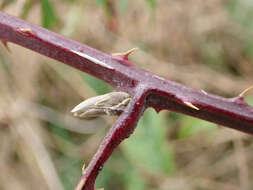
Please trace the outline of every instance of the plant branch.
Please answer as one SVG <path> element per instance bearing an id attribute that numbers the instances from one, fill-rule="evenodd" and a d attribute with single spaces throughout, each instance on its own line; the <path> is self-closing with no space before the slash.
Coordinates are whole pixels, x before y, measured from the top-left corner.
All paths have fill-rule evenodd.
<path id="1" fill-rule="evenodd" d="M 110 129 L 106 136 L 102 142 L 97 152 L 89 164 L 87 168 L 83 170 L 82 176 L 75 190 L 90 190 L 94 188 L 95 180 L 99 172 L 102 168 L 105 162 L 109 157 L 113 151 L 124 139 L 129 137 L 134 130 L 136 126 L 137 122 L 145 109 L 145 102 L 147 91 L 145 88 L 141 87 L 141 91 L 140 89 L 137 90 L 135 95 L 130 102 L 127 107 L 114 124 Z"/>
<path id="2" fill-rule="evenodd" d="M 80 43 L 69 39 L 55 33 L 29 23 L 25 21 L 0 12 L 0 38 L 5 41 L 9 41 L 20 45 L 47 56 L 79 69 L 101 79 L 110 84 L 118 90 L 127 92 L 133 95 L 135 87 L 139 84 L 145 84 L 152 93 L 150 96 L 149 105 L 153 107 L 157 110 L 166 109 L 182 113 L 220 124 L 249 133 L 253 134 L 253 108 L 244 102 L 241 96 L 229 99 L 209 94 L 203 91 L 196 90 L 165 79 L 153 74 L 135 67 L 127 59 L 123 59 L 119 56 L 109 55 Z M 188 102 L 200 109 L 198 110 L 194 109 L 184 102 Z"/>
<path id="3" fill-rule="evenodd" d="M 246 103 L 241 95 L 233 98 L 225 98 L 213 95 L 203 91 L 196 90 L 168 80 L 133 66 L 126 56 L 122 55 L 111 55 L 107 54 L 65 37 L 4 13 L 0 12 L 0 38 L 4 41 L 12 42 L 62 62 L 90 74 L 107 82 L 118 90 L 127 92 L 132 95 L 133 99 L 125 112 L 121 115 L 104 140 L 95 156 L 81 178 L 85 181 L 80 181 L 78 188 L 88 190 L 93 189 L 95 179 L 98 173 L 99 167 L 103 164 L 120 142 L 132 132 L 141 114 L 146 107 L 152 107 L 158 111 L 165 109 L 186 114 L 245 132 L 253 135 L 253 108 Z"/>

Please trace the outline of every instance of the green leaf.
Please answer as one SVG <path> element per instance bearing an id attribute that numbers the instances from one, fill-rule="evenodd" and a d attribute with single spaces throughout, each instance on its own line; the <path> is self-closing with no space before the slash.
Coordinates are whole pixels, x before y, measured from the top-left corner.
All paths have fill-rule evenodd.
<path id="1" fill-rule="evenodd" d="M 230 13 L 234 13 L 236 10 L 237 4 L 237 0 L 228 0 L 227 3 L 227 8 Z"/>
<path id="2" fill-rule="evenodd" d="M 28 14 L 31 9 L 31 8 L 33 1 L 34 0 L 26 0 L 25 4 L 24 4 L 22 9 L 21 16 L 22 18 L 26 18 Z"/>
<path id="3" fill-rule="evenodd" d="M 111 91 L 111 87 L 106 83 L 103 81 L 92 76 L 88 74 L 82 73 L 84 72 L 80 72 L 81 75 L 84 80 L 95 90 L 97 94 L 103 94 L 107 93 Z"/>
<path id="4" fill-rule="evenodd" d="M 69 157 L 66 155 L 62 155 L 61 157 L 60 164 L 60 168 L 59 175 L 62 182 L 64 186 L 64 189 L 74 189 L 76 185 L 77 181 L 80 177 L 81 170 L 83 163 L 83 161 L 77 158 L 73 157 Z"/>
<path id="5" fill-rule="evenodd" d="M 63 2 L 72 3 L 76 1 L 77 0 L 62 0 Z"/>
<path id="6" fill-rule="evenodd" d="M 119 0 L 119 8 L 120 12 L 125 12 L 126 9 L 128 5 L 128 0 Z"/>
<path id="7" fill-rule="evenodd" d="M 49 129 L 51 132 L 52 133 L 68 141 L 71 141 L 71 139 L 68 131 L 62 127 L 60 127 L 60 124 L 54 123 L 49 123 L 48 125 Z"/>
<path id="8" fill-rule="evenodd" d="M 253 16 L 253 6 L 252 1 L 242 1 L 232 0 L 228 0 L 226 3 L 226 9 L 227 7 L 228 14 L 231 18 L 231 20 L 237 24 L 239 24 L 242 28 L 244 32 L 242 38 L 243 36 L 243 44 L 242 42 L 243 49 L 245 56 L 246 56 L 251 59 L 253 58 L 253 42 L 251 39 L 252 32 L 253 26 L 252 18 Z"/>
<path id="9" fill-rule="evenodd" d="M 14 2 L 16 1 L 14 0 L 3 0 L 0 4 L 0 9 L 2 9 Z"/>
<path id="10" fill-rule="evenodd" d="M 149 7 L 153 10 L 156 8 L 156 1 L 154 0 L 146 0 L 147 3 Z"/>
<path id="11" fill-rule="evenodd" d="M 96 0 L 97 5 L 100 5 L 105 6 L 107 2 L 107 0 Z"/>
<path id="12" fill-rule="evenodd" d="M 253 106 L 253 96 L 247 96 L 245 99 L 245 100 L 249 105 Z"/>
<path id="13" fill-rule="evenodd" d="M 142 177 L 135 168 L 130 169 L 132 170 L 128 170 L 126 176 L 125 174 L 126 179 L 125 177 L 126 182 L 125 185 L 126 185 L 126 189 L 131 190 L 147 190 L 147 182 L 143 176 Z"/>
<path id="14" fill-rule="evenodd" d="M 42 21 L 42 26 L 46 28 L 52 28 L 52 26 L 58 22 L 58 20 L 55 14 L 53 5 L 50 0 L 42 0 L 40 1 L 41 3 Z"/>
<path id="15" fill-rule="evenodd" d="M 229 14 L 233 20 L 234 21 L 242 25 L 245 29 L 249 29 L 251 30 L 253 26 L 252 19 L 253 14 L 252 9 L 253 11 L 253 5 L 251 1 L 246 1 L 242 2 L 234 0 L 228 0 L 227 3 L 227 7 L 226 5 Z"/>
<path id="16" fill-rule="evenodd" d="M 181 120 L 180 122 L 182 127 L 179 129 L 178 134 L 179 137 L 182 138 L 197 134 L 201 132 L 207 131 L 211 131 L 217 129 L 216 124 L 214 124 L 210 122 L 195 118 L 194 117 L 184 116 Z"/>
<path id="17" fill-rule="evenodd" d="M 96 180 L 95 187 L 95 189 L 98 189 L 103 187 L 105 189 L 122 189 L 122 187 L 125 183 L 127 184 L 126 178 L 127 170 L 130 170 L 131 172 L 131 167 L 128 162 L 124 157 L 121 152 L 117 150 L 115 151 L 114 151 L 112 155 L 109 159 L 105 164 L 98 177 Z"/>
<path id="18" fill-rule="evenodd" d="M 164 124 L 164 118 L 160 117 L 154 110 L 147 110 L 142 118 L 139 123 L 137 128 L 132 136 L 128 139 L 122 143 L 123 148 L 125 153 L 134 164 L 139 167 L 142 167 L 151 171 L 152 172 L 161 172 L 170 173 L 174 170 L 175 164 L 173 158 L 173 154 L 171 149 L 166 142 L 166 128 Z"/>
<path id="19" fill-rule="evenodd" d="M 100 173 L 100 174 L 96 180 L 95 182 L 95 186 L 96 188 L 94 189 L 102 188 L 106 188 L 108 183 L 110 182 L 110 179 L 112 179 L 112 171 L 110 171 L 110 168 L 107 162 L 104 167 Z"/>

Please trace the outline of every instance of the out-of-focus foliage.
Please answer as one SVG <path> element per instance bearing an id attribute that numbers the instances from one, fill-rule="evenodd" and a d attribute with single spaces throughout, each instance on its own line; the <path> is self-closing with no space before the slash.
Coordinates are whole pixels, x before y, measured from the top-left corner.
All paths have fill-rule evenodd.
<path id="1" fill-rule="evenodd" d="M 244 31 L 243 37 L 244 41 L 244 45 L 243 43 L 245 55 L 251 58 L 252 60 L 253 50 L 253 42 L 252 37 L 253 33 L 252 32 L 253 26 L 252 19 L 251 19 L 253 15 L 253 5 L 252 1 L 242 1 L 242 2 L 234 0 L 229 0 L 227 3 L 227 5 L 228 11 L 231 17 L 231 19 L 243 27 Z"/>
<path id="2" fill-rule="evenodd" d="M 253 97 L 252 96 L 248 96 L 245 100 L 249 105 L 253 106 Z"/>
<path id="3" fill-rule="evenodd" d="M 99 5 L 106 5 L 107 1 L 108 0 L 96 0 L 96 3 Z"/>
<path id="4" fill-rule="evenodd" d="M 162 172 L 169 173 L 173 171 L 175 165 L 173 161 L 172 151 L 166 141 L 167 135 L 167 129 L 164 124 L 165 120 L 163 117 L 158 117 L 154 110 L 147 110 L 142 118 L 139 122 L 138 127 L 133 135 L 127 140 L 123 144 L 123 150 L 125 150 L 126 154 L 131 162 L 140 167 L 148 170 L 151 172 Z"/>
<path id="5" fill-rule="evenodd" d="M 251 19 L 250 19 L 253 15 L 252 16 L 253 4 L 251 1 L 246 1 L 242 2 L 234 0 L 230 0 L 228 1 L 227 2 L 227 7 L 229 11 L 229 15 L 230 14 L 232 19 L 234 19 L 237 23 L 242 25 L 246 28 L 251 28 L 252 30 L 253 24 Z M 243 13 L 242 11 L 243 8 Z"/>
<path id="6" fill-rule="evenodd" d="M 253 79 L 252 54 L 252 1 L 239 1 L 231 0 L 224 2 L 218 0 L 208 1 L 197 0 L 181 1 L 146 0 L 140 1 L 121 0 L 117 1 L 109 0 L 84 1 L 80 0 L 36 0 L 17 1 L 5 0 L 0 2 L 1 8 L 8 13 L 23 16 L 28 20 L 68 36 L 71 38 L 108 53 L 124 51 L 137 46 L 142 49 L 131 54 L 130 60 L 139 67 L 192 87 L 228 97 L 233 97 L 252 84 Z M 107 117 L 89 121 L 81 121 L 71 117 L 69 111 L 84 99 L 114 90 L 104 82 L 89 75 L 47 59 L 21 47 L 10 45 L 11 55 L 0 45 L 0 189 L 13 189 L 17 190 L 41 188 L 39 189 L 73 189 L 80 176 L 83 163 L 87 165 L 109 128 L 116 119 Z M 252 137 L 211 123 L 177 113 L 165 111 L 158 114 L 153 109 L 147 109 L 132 136 L 122 143 L 105 165 L 96 183 L 96 188 L 131 190 L 150 190 L 235 189 L 252 190 L 252 151 L 253 141 Z M 245 98 L 249 104 L 253 105 L 251 90 Z"/>
<path id="7" fill-rule="evenodd" d="M 128 0 L 119 0 L 119 11 L 121 12 L 125 12 L 127 8 L 128 4 Z"/>
<path id="8" fill-rule="evenodd" d="M 149 5 L 152 10 L 154 10 L 156 8 L 156 4 L 155 0 L 146 0 L 147 4 Z"/>
<path id="9" fill-rule="evenodd" d="M 10 4 L 15 2 L 15 0 L 2 0 L 0 3 L 0 8 L 3 9 L 4 8 Z"/>
<path id="10" fill-rule="evenodd" d="M 153 110 L 148 109 L 145 113 L 140 121 L 134 134 L 120 145 L 120 152 L 119 152 L 109 160 L 108 166 L 102 171 L 97 183 L 97 187 L 116 188 L 113 184 L 115 180 L 114 179 L 111 183 L 109 179 L 111 186 L 107 186 L 108 182 L 108 179 L 112 178 L 121 181 L 121 185 L 128 189 L 142 190 L 149 189 L 148 184 L 150 183 L 149 179 L 144 176 L 146 172 L 150 177 L 155 176 L 161 174 L 167 175 L 173 172 L 175 165 L 172 150 L 167 141 L 167 129 L 164 123 L 166 118 L 162 117 L 157 117 L 157 113 Z M 124 157 L 123 161 L 121 157 Z M 109 167 L 113 168 L 115 169 L 110 169 Z M 121 176 L 124 179 L 120 179 Z"/>
<path id="11" fill-rule="evenodd" d="M 110 92 L 111 90 L 110 86 L 106 83 L 92 76 L 87 74 L 81 73 L 81 75 L 83 78 L 92 88 L 97 94 L 104 94 Z"/>
<path id="12" fill-rule="evenodd" d="M 31 11 L 32 4 L 35 2 L 32 0 L 26 0 L 26 1 L 23 7 L 22 12 L 20 16 L 23 18 L 26 18 L 29 13 L 30 9 Z"/>
<path id="13" fill-rule="evenodd" d="M 178 137 L 182 138 L 187 137 L 189 137 L 191 135 L 198 134 L 196 133 L 207 131 L 205 132 L 210 132 L 215 129 L 215 124 L 203 120 L 197 119 L 192 117 L 184 116 L 180 121 L 181 128 L 178 131 Z"/>
<path id="14" fill-rule="evenodd" d="M 42 26 L 46 28 L 50 28 L 55 24 L 57 23 L 57 19 L 58 20 L 54 10 L 54 7 L 51 1 L 52 0 L 42 0 L 40 1 L 41 3 L 42 21 Z"/>

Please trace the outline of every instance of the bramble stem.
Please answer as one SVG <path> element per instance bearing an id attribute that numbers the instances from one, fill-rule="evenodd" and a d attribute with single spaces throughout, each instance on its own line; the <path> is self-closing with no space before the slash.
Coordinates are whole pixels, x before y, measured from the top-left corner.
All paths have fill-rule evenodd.
<path id="1" fill-rule="evenodd" d="M 85 190 L 93 190 L 93 186 L 100 166 L 104 163 L 121 141 L 132 132 L 141 114 L 146 107 L 152 107 L 158 111 L 165 109 L 182 113 L 219 124 L 251 134 L 253 134 L 253 107 L 249 106 L 244 100 L 242 96 L 238 96 L 233 98 L 225 98 L 210 94 L 204 91 L 199 91 L 165 79 L 136 67 L 125 57 L 120 55 L 111 55 L 107 54 L 65 37 L 4 13 L 0 12 L 0 37 L 3 41 L 7 41 L 15 43 L 69 65 L 103 80 L 111 85 L 118 90 L 129 93 L 134 99 L 120 117 L 108 133 L 100 147 L 97 153 L 93 158 L 81 179 L 86 179 L 84 184 L 80 185 L 83 181 L 80 181 L 78 188 Z"/>
<path id="2" fill-rule="evenodd" d="M 75 190 L 90 190 L 94 188 L 95 180 L 99 172 L 102 168 L 106 160 L 109 158 L 113 151 L 124 139 L 129 137 L 134 130 L 136 126 L 137 122 L 141 116 L 145 108 L 146 90 L 144 87 L 142 90 L 137 91 L 135 95 L 130 102 L 127 107 L 114 124 L 110 129 L 106 136 L 100 145 L 98 150 L 92 159 L 88 166 L 84 171 L 80 180 Z"/>

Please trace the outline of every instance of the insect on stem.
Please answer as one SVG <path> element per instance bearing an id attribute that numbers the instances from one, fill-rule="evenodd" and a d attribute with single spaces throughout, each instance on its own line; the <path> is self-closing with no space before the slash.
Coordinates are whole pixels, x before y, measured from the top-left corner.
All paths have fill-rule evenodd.
<path id="1" fill-rule="evenodd" d="M 103 115 L 111 115 L 109 116 L 116 115 L 120 115 L 128 104 L 130 102 L 131 98 L 129 94 L 124 92 L 111 92 L 113 93 L 108 93 L 103 95 L 92 97 L 82 102 L 72 109 L 74 110 L 70 111 L 73 113 L 73 116 L 83 119 L 93 119 Z"/>

